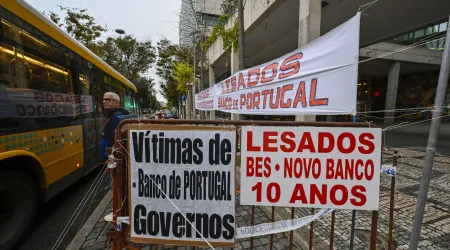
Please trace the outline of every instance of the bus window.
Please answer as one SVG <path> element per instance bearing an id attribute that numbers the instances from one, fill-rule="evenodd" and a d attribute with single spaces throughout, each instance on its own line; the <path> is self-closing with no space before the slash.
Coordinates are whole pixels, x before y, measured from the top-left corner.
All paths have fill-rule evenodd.
<path id="1" fill-rule="evenodd" d="M 18 57 L 21 57 L 29 69 L 31 76 L 31 82 L 30 86 L 32 89 L 51 92 L 62 93 L 74 93 L 70 84 L 70 78 L 71 78 L 69 70 L 36 57 L 26 52 L 24 56 L 22 53 L 18 53 Z"/>
<path id="2" fill-rule="evenodd" d="M 2 28 L 3 32 L 3 35 L 7 38 L 13 41 L 20 43 L 20 40 L 18 32 L 18 28 L 14 25 L 10 23 L 2 18 L 1 19 Z"/>
<path id="3" fill-rule="evenodd" d="M 13 47 L 3 43 L 0 43 L 0 87 L 14 87 L 14 83 L 13 78 L 16 74 L 15 65 L 15 58 L 14 51 Z"/>
<path id="4" fill-rule="evenodd" d="M 108 76 L 108 80 L 105 85 L 106 91 L 109 92 L 113 92 L 119 95 L 119 96 L 121 100 L 121 106 L 124 106 L 124 91 L 125 91 L 123 86 L 119 81 L 114 78 Z"/>
<path id="5" fill-rule="evenodd" d="M 83 114 L 83 118 L 94 118 L 93 114 L 94 110 L 93 95 L 92 83 L 91 78 L 92 78 L 87 72 L 85 73 L 79 73 L 78 75 L 79 91 L 78 95 L 79 93 L 80 102 Z"/>
<path id="6" fill-rule="evenodd" d="M 10 22 L 2 18 L 1 20 L 3 32 L 5 37 L 15 42 L 20 46 L 26 47 L 27 51 L 31 51 L 35 55 L 45 58 L 50 59 L 55 63 L 66 66 L 70 66 L 70 59 L 68 55 L 61 46 L 61 45 L 54 43 L 51 44 L 42 40 L 39 36 L 46 37 L 42 33 L 38 32 L 34 29 L 28 25 L 22 24 L 27 26 L 28 30 L 22 29 Z M 40 36 L 33 34 L 29 31 L 40 34 Z"/>
<path id="7" fill-rule="evenodd" d="M 79 73 L 78 80 L 79 78 L 80 90 L 80 95 L 90 95 L 90 87 L 88 78 L 85 74 Z"/>
<path id="8" fill-rule="evenodd" d="M 30 88 L 38 90 L 61 93 L 74 93 L 70 83 L 71 79 L 69 70 L 55 63 L 59 62 L 68 67 L 69 61 L 65 59 L 61 60 L 61 54 L 64 59 L 67 54 L 62 51 L 56 52 L 58 49 L 37 38 L 24 30 L 2 18 L 1 22 L 4 36 L 17 44 L 17 47 L 2 45 L 2 51 L 11 56 L 11 63 L 14 63 L 17 71 L 15 82 L 15 87 L 22 88 Z M 56 55 L 60 55 L 56 58 L 52 58 L 48 55 Z M 52 60 L 51 62 L 40 57 L 46 57 Z M 5 68 L 2 61 L 2 68 Z M 26 52 L 21 48 L 26 48 Z M 33 51 L 38 55 L 30 52 Z M 28 85 L 28 80 L 31 83 Z"/>

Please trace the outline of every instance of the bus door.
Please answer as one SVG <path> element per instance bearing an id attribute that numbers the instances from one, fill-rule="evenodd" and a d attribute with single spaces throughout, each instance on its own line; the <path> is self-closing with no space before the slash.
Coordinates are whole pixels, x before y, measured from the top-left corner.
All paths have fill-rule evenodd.
<path id="1" fill-rule="evenodd" d="M 103 96 L 105 92 L 104 83 L 104 75 L 103 71 L 93 66 L 90 71 L 91 73 L 91 81 L 93 85 L 94 111 L 96 128 L 95 126 L 96 136 L 98 143 L 96 158 L 98 162 L 104 160 L 100 155 L 100 149 L 99 145 L 101 140 L 102 133 L 106 119 L 106 113 L 103 106 Z"/>
<path id="2" fill-rule="evenodd" d="M 77 78 L 79 89 L 78 96 L 80 100 L 79 105 L 82 115 L 83 133 L 84 147 L 84 151 L 85 173 L 90 172 L 99 163 L 97 160 L 97 149 L 99 145 L 98 134 L 96 120 L 95 104 L 94 91 L 94 83 L 91 71 L 84 67 L 77 67 Z"/>

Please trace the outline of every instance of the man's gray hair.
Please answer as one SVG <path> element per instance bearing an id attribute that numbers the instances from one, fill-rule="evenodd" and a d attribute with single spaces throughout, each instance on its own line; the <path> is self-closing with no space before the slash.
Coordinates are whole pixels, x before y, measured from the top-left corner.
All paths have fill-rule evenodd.
<path id="1" fill-rule="evenodd" d="M 111 99 L 113 99 L 119 102 L 120 102 L 120 98 L 119 95 L 113 92 L 107 92 L 103 95 L 107 95 L 111 96 Z"/>

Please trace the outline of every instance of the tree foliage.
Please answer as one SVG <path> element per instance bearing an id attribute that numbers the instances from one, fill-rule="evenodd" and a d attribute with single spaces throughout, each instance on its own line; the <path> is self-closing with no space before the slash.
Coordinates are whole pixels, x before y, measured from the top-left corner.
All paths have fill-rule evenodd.
<path id="1" fill-rule="evenodd" d="M 103 32 L 108 31 L 100 25 L 96 24 L 95 18 L 87 14 L 87 9 L 72 8 L 60 6 L 58 6 L 63 13 L 64 11 L 64 16 L 61 18 L 58 14 L 54 12 L 44 13 L 55 23 L 78 41 L 90 49 L 95 48 L 96 43 L 97 39 L 101 36 Z"/>
<path id="2" fill-rule="evenodd" d="M 151 41 L 139 41 L 134 37 L 130 35 L 126 35 L 125 37 L 109 37 L 104 41 L 100 41 L 98 44 L 98 55 L 106 62 L 121 73 L 131 81 L 137 79 L 151 68 L 156 58 L 155 49 L 152 45 Z"/>
<path id="3" fill-rule="evenodd" d="M 211 34 L 205 42 L 200 45 L 205 49 L 208 49 L 218 38 L 220 36 L 223 42 L 223 50 L 231 50 L 232 48 L 237 49 L 238 45 L 238 23 L 236 19 L 232 28 L 226 29 L 225 26 L 229 19 L 233 14 L 236 8 L 237 4 L 237 0 L 226 0 L 221 3 L 222 14 L 219 16 L 217 24 L 215 24 L 211 32 Z"/>
<path id="4" fill-rule="evenodd" d="M 183 87 L 178 88 L 179 83 L 176 81 L 174 73 L 175 67 L 177 64 L 183 62 L 184 65 L 188 67 L 193 67 L 193 58 L 188 48 L 184 46 L 173 44 L 167 39 L 161 39 L 157 44 L 158 55 L 156 63 L 156 68 L 157 74 L 162 80 L 161 85 L 162 91 L 162 95 L 166 98 L 168 102 L 168 106 L 178 107 L 179 98 L 188 91 Z"/>
<path id="5" fill-rule="evenodd" d="M 189 88 L 188 84 L 193 82 L 193 68 L 191 67 L 187 64 L 183 62 L 178 62 L 174 65 L 173 76 L 174 80 L 177 85 L 177 91 L 182 94 L 188 93 L 189 89 Z"/>
<path id="6" fill-rule="evenodd" d="M 229 16 L 230 16 L 235 12 L 237 5 L 237 0 L 223 0 L 221 4 L 221 7 L 222 13 L 227 14 Z"/>
<path id="7" fill-rule="evenodd" d="M 153 88 L 154 84 L 153 79 L 144 76 L 151 68 L 155 62 L 156 54 L 155 49 L 150 41 L 138 41 L 133 35 L 128 35 L 121 37 L 108 37 L 104 40 L 100 40 L 101 36 L 107 30 L 100 25 L 96 24 L 95 18 L 89 15 L 86 9 L 71 8 L 59 6 L 60 10 L 64 13 L 61 16 L 54 12 L 44 13 L 55 23 L 69 34 L 96 54 L 112 67 L 118 71 L 128 79 L 133 82 L 138 90 L 138 97 L 142 102 L 142 108 L 162 108 L 156 97 L 155 92 Z"/>
<path id="8" fill-rule="evenodd" d="M 162 105 L 161 104 L 157 99 L 155 94 L 153 94 L 149 97 L 151 98 L 150 101 L 150 108 L 153 110 L 160 110 L 162 109 Z"/>
<path id="9" fill-rule="evenodd" d="M 154 87 L 154 83 L 152 78 L 146 77 L 141 77 L 141 76 L 137 78 L 133 82 L 136 87 L 138 91 L 138 98 L 140 99 L 141 103 L 141 108 L 147 109 L 148 108 L 155 109 L 159 109 L 161 105 L 157 105 L 154 101 L 154 99 L 156 100 L 155 92 L 153 88 Z"/>

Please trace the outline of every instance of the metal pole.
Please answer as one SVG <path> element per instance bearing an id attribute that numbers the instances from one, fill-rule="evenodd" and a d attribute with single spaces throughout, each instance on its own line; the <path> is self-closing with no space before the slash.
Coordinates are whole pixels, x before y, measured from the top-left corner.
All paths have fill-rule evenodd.
<path id="1" fill-rule="evenodd" d="M 255 206 L 251 206 L 251 224 L 253 227 L 254 223 L 254 218 L 255 210 Z M 252 249 L 253 250 L 254 246 L 253 236 L 252 238 L 251 236 L 250 241 L 250 249 Z"/>
<path id="2" fill-rule="evenodd" d="M 312 250 L 313 248 L 313 244 L 314 228 L 314 222 L 313 220 L 310 224 L 310 228 L 309 241 L 309 250 Z M 312 208 L 311 211 L 311 215 L 314 215 L 314 208 Z"/>
<path id="3" fill-rule="evenodd" d="M 335 211 L 336 213 L 335 209 L 332 213 L 331 223 L 330 236 L 330 250 L 333 250 L 334 249 L 333 245 L 334 247 L 334 233 L 335 217 Z"/>
<path id="4" fill-rule="evenodd" d="M 276 207 L 272 206 L 271 222 L 273 223 L 275 219 L 275 208 Z M 270 250 L 273 250 L 273 234 L 271 234 L 270 237 Z"/>
<path id="5" fill-rule="evenodd" d="M 354 237 L 355 233 L 356 217 L 356 210 L 352 210 L 352 214 L 351 229 L 350 244 L 350 248 L 348 249 L 353 250 L 354 246 Z"/>
<path id="6" fill-rule="evenodd" d="M 392 233 L 393 235 L 393 226 L 394 212 L 395 192 L 395 176 L 392 176 L 391 179 L 391 184 L 390 201 L 389 220 L 388 242 L 388 250 L 392 250 L 393 240 Z M 393 166 L 396 167 L 397 165 L 397 156 L 398 152 L 396 151 L 394 151 L 393 162 Z"/>
<path id="7" fill-rule="evenodd" d="M 196 82 L 196 55 L 195 50 L 196 46 L 195 37 L 194 39 L 194 45 L 193 62 L 193 77 L 192 94 L 192 114 L 191 118 L 194 119 L 196 119 L 195 100 L 195 94 L 196 86 L 195 88 Z"/>
<path id="8" fill-rule="evenodd" d="M 291 230 L 290 233 L 290 237 L 289 250 L 292 250 L 293 248 L 293 232 L 295 231 Z M 292 207 L 291 210 L 291 219 L 294 219 L 295 215 L 295 207 Z"/>
<path id="9" fill-rule="evenodd" d="M 245 67 L 245 63 L 244 36 L 244 24 L 243 5 L 243 0 L 239 0 L 237 1 L 238 7 L 238 44 L 239 64 L 239 70 L 243 70 Z"/>
<path id="10" fill-rule="evenodd" d="M 355 227 L 356 225 L 356 210 L 352 210 L 351 227 L 350 244 L 350 250 L 353 250 L 354 246 Z M 355 115 L 353 117 L 353 123 L 356 123 L 356 112 Z"/>
<path id="11" fill-rule="evenodd" d="M 411 250 L 417 249 L 420 235 L 424 212 L 432 169 L 434 160 L 435 149 L 437 142 L 442 111 L 442 107 L 446 92 L 449 77 L 450 63 L 450 28 L 448 26 L 445 44 L 446 45 L 443 53 L 441 66 L 435 101 L 429 135 L 424 164 L 422 172 L 422 177 L 419 191 L 418 200 L 416 204 L 415 218 L 414 219 L 410 241 L 409 248 Z M 449 25 L 450 23 L 450 15 L 449 17 Z"/>
<path id="12" fill-rule="evenodd" d="M 198 87 L 198 92 L 200 92 L 203 90 L 204 76 L 203 66 L 204 54 L 204 50 L 202 46 L 200 46 L 200 53 L 201 51 L 200 60 L 200 79 Z M 205 119 L 205 111 L 199 111 L 199 119 Z M 201 40 L 203 43 L 203 38 L 205 33 L 206 27 L 205 25 L 201 35 Z"/>
<path id="13" fill-rule="evenodd" d="M 378 216 L 378 211 L 372 211 L 372 217 L 371 232 L 370 241 L 370 245 L 369 249 L 372 250 L 376 250 L 376 244 L 377 234 Z"/>

